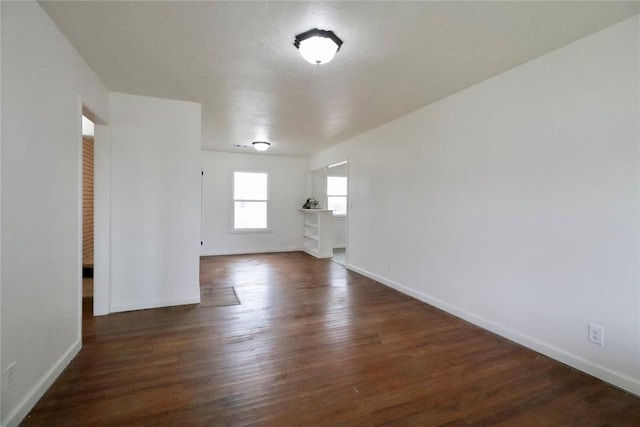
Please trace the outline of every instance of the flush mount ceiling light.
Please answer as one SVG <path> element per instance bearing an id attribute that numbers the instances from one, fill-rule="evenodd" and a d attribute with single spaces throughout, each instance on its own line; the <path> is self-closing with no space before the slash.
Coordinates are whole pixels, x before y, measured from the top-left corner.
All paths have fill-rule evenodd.
<path id="1" fill-rule="evenodd" d="M 253 147 L 258 151 L 265 151 L 269 148 L 271 144 L 269 142 L 263 141 L 255 141 L 253 142 L 252 143 Z"/>
<path id="2" fill-rule="evenodd" d="M 319 65 L 327 63 L 331 61 L 344 42 L 331 31 L 320 30 L 316 28 L 300 34 L 295 37 L 294 45 L 299 51 L 303 58 L 310 63 Z"/>

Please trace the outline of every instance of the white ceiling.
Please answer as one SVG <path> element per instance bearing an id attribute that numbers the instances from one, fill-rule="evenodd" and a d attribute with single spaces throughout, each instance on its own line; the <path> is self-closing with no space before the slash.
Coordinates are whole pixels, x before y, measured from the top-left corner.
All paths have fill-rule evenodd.
<path id="1" fill-rule="evenodd" d="M 354 2 L 294 2 L 272 1 L 246 2 L 217 2 L 45 1 L 40 4 L 111 91 L 199 102 L 203 105 L 203 149 L 254 152 L 246 148 L 234 148 L 234 144 L 249 145 L 254 140 L 268 140 L 273 144 L 268 154 L 307 156 L 410 112 L 638 13 L 638 2 L 477 2 Z M 345 43 L 331 63 L 314 67 L 302 59 L 293 45 L 295 35 L 315 27 L 334 31 Z"/>

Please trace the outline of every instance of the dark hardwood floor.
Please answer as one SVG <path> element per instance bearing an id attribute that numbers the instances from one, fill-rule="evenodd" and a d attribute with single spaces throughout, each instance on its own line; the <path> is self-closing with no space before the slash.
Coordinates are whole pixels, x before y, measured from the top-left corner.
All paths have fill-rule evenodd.
<path id="1" fill-rule="evenodd" d="M 240 305 L 138 311 L 95 318 L 84 316 L 84 348 L 24 421 L 23 425 L 239 425 L 301 426 L 314 425 L 390 425 L 631 426 L 640 426 L 640 399 L 354 273 L 329 260 L 319 260 L 302 253 L 209 257 L 201 260 L 201 284 L 235 289 Z"/>

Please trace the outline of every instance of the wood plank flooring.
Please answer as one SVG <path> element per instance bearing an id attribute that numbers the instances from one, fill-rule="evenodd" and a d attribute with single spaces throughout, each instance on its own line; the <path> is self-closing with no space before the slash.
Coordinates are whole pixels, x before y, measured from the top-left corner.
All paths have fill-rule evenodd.
<path id="1" fill-rule="evenodd" d="M 24 426 L 147 425 L 257 425 L 280 426 L 344 425 L 611 426 L 640 426 L 640 399 L 354 273 L 333 262 L 295 253 L 210 257 L 201 260 L 201 284 L 234 289 L 241 305 L 174 310 L 160 309 L 116 314 L 104 317 L 84 316 L 83 349 L 23 422 Z"/>

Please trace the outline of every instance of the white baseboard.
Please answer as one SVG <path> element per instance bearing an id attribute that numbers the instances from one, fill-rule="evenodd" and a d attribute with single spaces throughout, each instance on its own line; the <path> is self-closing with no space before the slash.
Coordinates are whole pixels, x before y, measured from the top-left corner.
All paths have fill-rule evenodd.
<path id="1" fill-rule="evenodd" d="M 295 252 L 299 251 L 303 251 L 303 247 L 291 247 L 287 248 L 267 249 L 250 249 L 234 251 L 230 251 L 204 252 L 200 254 L 201 257 L 210 256 L 238 255 L 245 255 L 265 253 Z"/>
<path id="2" fill-rule="evenodd" d="M 301 251 L 310 255 L 316 258 L 323 259 L 328 259 L 333 257 L 333 255 L 320 255 L 304 249 L 301 250 Z"/>
<path id="3" fill-rule="evenodd" d="M 177 300 L 167 301 L 152 301 L 140 303 L 132 304 L 127 304 L 112 306 L 111 309 L 111 313 L 115 313 L 131 311 L 151 309 L 194 304 L 200 304 L 200 298 L 194 299 Z"/>
<path id="4" fill-rule="evenodd" d="M 579 356 L 497 323 L 425 294 L 351 264 L 347 264 L 346 268 L 433 306 L 438 308 L 487 330 L 538 352 L 551 358 L 595 377 L 640 397 L 640 381 L 610 369 L 593 363 Z"/>
<path id="5" fill-rule="evenodd" d="M 82 346 L 81 342 L 78 340 L 71 345 L 71 346 L 63 355 L 36 384 L 19 403 L 16 407 L 7 417 L 3 422 L 2 427 L 11 427 L 18 426 L 22 420 L 26 417 L 38 401 L 44 394 L 78 353 Z"/>

